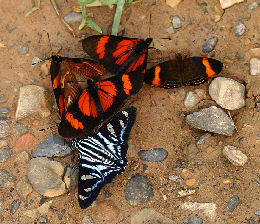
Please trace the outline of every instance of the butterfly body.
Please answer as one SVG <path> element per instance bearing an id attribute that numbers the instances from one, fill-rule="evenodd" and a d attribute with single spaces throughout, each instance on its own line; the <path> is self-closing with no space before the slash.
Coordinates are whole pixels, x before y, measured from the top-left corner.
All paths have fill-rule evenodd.
<path id="1" fill-rule="evenodd" d="M 183 86 L 191 86 L 198 85 L 205 82 L 209 79 L 212 78 L 220 72 L 223 66 L 221 62 L 215 59 L 202 57 L 197 57 L 183 58 L 179 55 L 177 55 L 176 59 L 164 62 L 157 65 L 147 71 L 145 75 L 145 83 L 150 84 L 160 87 L 165 88 L 175 88 Z"/>
<path id="2" fill-rule="evenodd" d="M 134 107 L 130 107 L 118 113 L 97 130 L 85 139 L 77 138 L 72 140 L 71 145 L 79 151 L 79 167 L 78 190 L 78 197 L 80 208 L 86 208 L 92 204 L 92 203 L 97 197 L 100 191 L 104 185 L 112 181 L 115 176 L 122 173 L 125 169 L 127 165 L 126 153 L 127 153 L 128 146 L 127 142 L 130 132 L 135 121 L 136 114 L 136 110 Z"/>

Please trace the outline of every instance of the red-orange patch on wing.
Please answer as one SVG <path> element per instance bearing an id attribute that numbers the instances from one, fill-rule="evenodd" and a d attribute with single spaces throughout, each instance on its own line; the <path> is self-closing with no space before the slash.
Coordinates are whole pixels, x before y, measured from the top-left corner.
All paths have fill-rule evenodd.
<path id="1" fill-rule="evenodd" d="M 65 116 L 65 118 L 70 124 L 74 129 L 79 130 L 79 129 L 83 130 L 84 128 L 84 126 L 81 122 L 74 118 L 74 116 L 68 112 L 67 112 Z"/>
<path id="2" fill-rule="evenodd" d="M 130 95 L 130 91 L 132 90 L 132 86 L 129 76 L 130 75 L 124 74 L 122 75 L 123 87 L 124 92 L 128 95 Z"/>
<path id="3" fill-rule="evenodd" d="M 160 76 L 161 68 L 158 64 L 155 68 L 154 77 L 153 82 L 152 80 L 152 84 L 156 86 L 160 86 L 161 85 L 160 80 L 161 82 Z"/>
<path id="4" fill-rule="evenodd" d="M 64 105 L 64 100 L 62 95 L 60 95 L 59 98 L 59 103 L 58 107 L 59 107 L 60 116 L 62 116 L 65 110 Z"/>
<path id="5" fill-rule="evenodd" d="M 146 69 L 143 69 L 141 73 L 144 74 L 146 73 Z"/>
<path id="6" fill-rule="evenodd" d="M 98 94 L 99 98 L 103 111 L 105 111 L 113 105 L 114 101 L 114 99 L 117 95 L 117 90 L 115 85 L 110 81 L 101 81 L 103 82 L 98 82 L 96 83 L 98 87 Z"/>
<path id="7" fill-rule="evenodd" d="M 212 68 L 207 58 L 203 58 L 202 62 L 206 69 L 206 73 L 209 79 L 210 78 L 211 78 L 215 76 L 216 74 L 216 73 Z"/>
<path id="8" fill-rule="evenodd" d="M 84 115 L 88 116 L 92 116 L 93 118 L 97 118 L 98 116 L 98 114 L 94 100 L 89 94 L 86 89 L 82 92 L 82 93 L 79 98 L 78 103 L 79 108 Z"/>
<path id="9" fill-rule="evenodd" d="M 109 38 L 109 36 L 104 36 L 100 38 L 97 43 L 96 50 L 95 52 L 98 54 L 99 58 L 99 59 L 103 59 L 105 55 L 105 47 L 108 42 Z"/>
<path id="10" fill-rule="evenodd" d="M 53 82 L 53 89 L 57 89 L 60 84 L 60 77 L 61 79 L 60 74 L 59 74 L 54 78 L 52 84 Z"/>
<path id="11" fill-rule="evenodd" d="M 135 71 L 136 69 L 136 68 L 140 67 L 143 63 L 145 59 L 146 54 L 142 54 L 142 55 L 132 62 L 132 63 L 127 70 L 127 72 Z"/>

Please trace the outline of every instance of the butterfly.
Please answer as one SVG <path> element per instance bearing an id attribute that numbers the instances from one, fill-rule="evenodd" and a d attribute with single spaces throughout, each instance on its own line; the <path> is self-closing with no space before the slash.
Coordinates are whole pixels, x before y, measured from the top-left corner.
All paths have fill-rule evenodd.
<path id="1" fill-rule="evenodd" d="M 82 44 L 83 49 L 90 57 L 104 65 L 106 69 L 115 74 L 121 74 L 127 72 L 140 71 L 145 75 L 147 61 L 148 49 L 149 46 L 152 41 L 152 38 L 148 38 L 144 40 L 136 38 L 129 38 L 120 36 L 106 35 L 95 35 L 83 39 Z"/>
<path id="2" fill-rule="evenodd" d="M 85 59 L 68 58 L 53 56 L 52 59 L 50 72 L 52 80 L 52 85 L 61 118 L 61 121 L 58 128 L 58 131 L 61 136 L 70 138 L 78 136 L 83 133 L 90 132 L 104 120 L 110 117 L 124 102 L 129 96 L 138 92 L 142 86 L 143 81 L 136 72 L 132 72 L 114 76 L 105 79 L 101 79 L 107 71 L 102 65 L 94 61 Z"/>
<path id="3" fill-rule="evenodd" d="M 158 87 L 167 88 L 175 88 L 183 86 L 193 86 L 201 84 L 205 82 L 209 79 L 212 78 L 221 72 L 223 65 L 221 62 L 215 59 L 203 57 L 191 57 L 183 59 L 181 55 L 177 55 L 175 60 L 166 61 L 157 65 L 146 71 L 145 75 L 144 80 L 147 84 L 150 84 Z"/>
<path id="4" fill-rule="evenodd" d="M 91 205 L 98 195 L 104 185 L 112 181 L 115 176 L 122 173 L 125 169 L 127 165 L 126 155 L 128 147 L 127 141 L 131 130 L 134 124 L 136 116 L 136 107 L 129 107 L 115 115 L 95 132 L 90 135 L 86 138 L 76 138 L 71 141 L 71 146 L 79 151 L 79 166 L 78 189 L 78 199 L 80 207 L 84 209 Z"/>

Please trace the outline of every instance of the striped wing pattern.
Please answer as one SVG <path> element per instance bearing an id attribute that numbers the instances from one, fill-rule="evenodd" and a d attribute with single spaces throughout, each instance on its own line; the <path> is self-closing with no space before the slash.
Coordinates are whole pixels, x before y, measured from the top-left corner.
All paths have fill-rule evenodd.
<path id="1" fill-rule="evenodd" d="M 78 138 L 72 140 L 72 146 L 79 151 L 79 167 L 78 190 L 78 200 L 81 208 L 86 208 L 92 204 L 92 203 L 97 197 L 100 191 L 105 184 L 111 182 L 114 177 L 124 171 L 127 165 L 126 155 L 128 147 L 127 141 L 136 117 L 136 110 L 134 107 L 130 107 L 118 113 L 97 130 L 96 132 L 84 139 Z"/>

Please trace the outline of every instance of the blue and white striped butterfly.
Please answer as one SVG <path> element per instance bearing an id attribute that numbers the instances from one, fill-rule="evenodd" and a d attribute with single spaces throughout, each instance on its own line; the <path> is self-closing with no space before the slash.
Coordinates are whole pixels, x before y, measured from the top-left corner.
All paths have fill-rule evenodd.
<path id="1" fill-rule="evenodd" d="M 128 147 L 127 141 L 136 117 L 136 107 L 129 107 L 115 115 L 95 132 L 86 138 L 76 138 L 71 141 L 72 147 L 76 148 L 79 152 L 79 167 L 78 190 L 78 200 L 81 208 L 86 208 L 92 204 L 92 203 L 97 197 L 100 191 L 104 185 L 112 181 L 115 176 L 122 173 L 125 169 L 127 165 L 126 155 Z"/>

